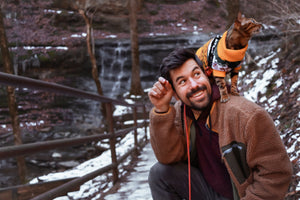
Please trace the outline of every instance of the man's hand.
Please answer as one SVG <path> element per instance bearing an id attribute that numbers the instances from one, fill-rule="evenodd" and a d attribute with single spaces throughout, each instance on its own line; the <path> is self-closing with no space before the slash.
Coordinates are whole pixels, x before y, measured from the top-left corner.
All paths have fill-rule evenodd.
<path id="1" fill-rule="evenodd" d="M 157 112 L 167 112 L 169 109 L 169 105 L 172 98 L 173 94 L 174 93 L 171 85 L 167 80 L 162 77 L 159 77 L 158 81 L 155 83 L 149 92 L 148 95 L 151 102 L 154 105 L 156 113 Z"/>

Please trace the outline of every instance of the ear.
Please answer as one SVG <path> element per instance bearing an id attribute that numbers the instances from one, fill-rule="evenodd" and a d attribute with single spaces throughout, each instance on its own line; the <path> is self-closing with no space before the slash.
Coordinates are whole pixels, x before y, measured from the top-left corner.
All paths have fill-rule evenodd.
<path id="1" fill-rule="evenodd" d="M 240 11 L 239 10 L 238 15 L 235 21 L 234 25 L 235 27 L 239 27 L 241 25 L 242 19 L 242 15 Z"/>
<path id="2" fill-rule="evenodd" d="M 239 10 L 238 15 L 237 17 L 239 21 L 242 19 L 242 15 L 240 11 Z"/>
<path id="3" fill-rule="evenodd" d="M 237 21 L 241 22 L 243 18 L 243 16 L 239 10 L 236 20 Z"/>
<path id="4" fill-rule="evenodd" d="M 173 90 L 173 95 L 176 100 L 178 101 L 179 99 L 179 97 L 178 97 L 176 92 L 174 91 Z"/>

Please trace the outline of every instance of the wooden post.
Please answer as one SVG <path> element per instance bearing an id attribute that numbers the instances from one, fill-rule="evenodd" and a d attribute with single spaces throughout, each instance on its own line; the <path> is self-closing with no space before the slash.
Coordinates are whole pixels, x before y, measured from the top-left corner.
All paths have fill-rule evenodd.
<path id="1" fill-rule="evenodd" d="M 138 153 L 138 143 L 137 132 L 137 128 L 135 128 L 134 131 L 134 145 L 136 149 L 136 151 L 134 152 Z M 137 107 L 134 107 L 133 110 L 133 116 L 134 122 L 134 126 L 137 127 Z"/>
<path id="2" fill-rule="evenodd" d="M 112 104 L 110 103 L 106 103 L 106 109 L 107 119 L 109 134 L 111 134 L 110 141 L 110 146 L 111 154 L 112 164 L 114 165 L 113 170 L 113 183 L 115 184 L 118 179 L 118 166 L 117 162 L 116 149 L 115 147 L 116 141 L 114 129 L 113 115 L 112 108 Z"/>
<path id="3" fill-rule="evenodd" d="M 147 117 L 146 106 L 144 105 L 143 107 L 144 121 L 145 136 L 145 138 L 146 142 L 148 140 L 147 135 Z"/>
<path id="4" fill-rule="evenodd" d="M 12 86 L 7 86 L 8 102 L 9 112 L 11 119 L 12 126 L 13 130 L 14 138 L 15 145 L 20 145 L 22 144 L 21 133 L 17 108 L 17 104 L 15 94 L 15 90 Z M 1 52 L 3 60 L 4 69 L 6 73 L 13 74 L 13 66 L 8 47 L 8 43 L 5 31 L 3 17 L 2 11 L 0 5 L 0 44 Z M 24 157 L 20 156 L 16 157 L 18 168 L 19 177 L 22 184 L 26 182 L 26 175 L 27 171 L 26 164 Z"/>

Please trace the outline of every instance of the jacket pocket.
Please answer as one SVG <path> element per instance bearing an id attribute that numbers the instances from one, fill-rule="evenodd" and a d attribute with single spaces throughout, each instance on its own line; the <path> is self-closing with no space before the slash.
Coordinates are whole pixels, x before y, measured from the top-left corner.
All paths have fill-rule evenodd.
<path id="1" fill-rule="evenodd" d="M 226 160 L 228 165 L 232 172 L 235 177 L 239 183 L 240 184 L 244 183 L 248 178 L 250 176 L 250 172 L 246 159 L 246 146 L 242 143 L 240 143 L 235 141 L 221 148 L 222 152 L 222 158 Z"/>

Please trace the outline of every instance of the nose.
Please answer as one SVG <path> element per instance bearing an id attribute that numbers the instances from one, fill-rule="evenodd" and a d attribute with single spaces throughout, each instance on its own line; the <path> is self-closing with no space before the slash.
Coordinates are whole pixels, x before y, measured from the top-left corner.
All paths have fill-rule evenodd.
<path id="1" fill-rule="evenodd" d="M 192 78 L 190 76 L 189 81 L 191 89 L 198 87 L 198 83 Z"/>

